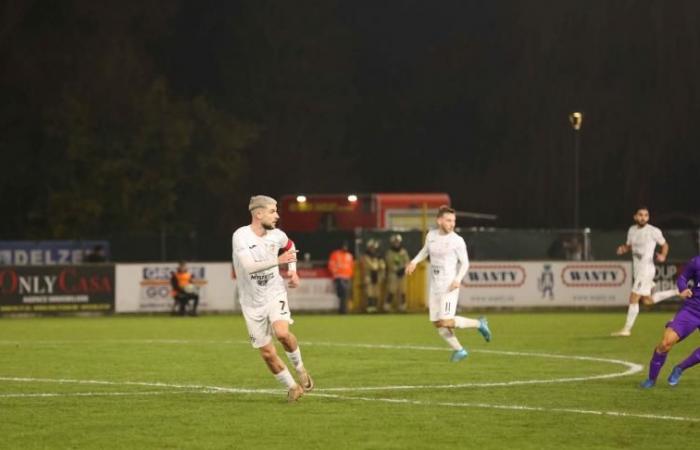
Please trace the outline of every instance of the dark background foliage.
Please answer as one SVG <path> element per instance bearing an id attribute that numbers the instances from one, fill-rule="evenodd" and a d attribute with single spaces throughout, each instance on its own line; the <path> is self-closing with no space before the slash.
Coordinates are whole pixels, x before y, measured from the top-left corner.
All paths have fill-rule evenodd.
<path id="1" fill-rule="evenodd" d="M 626 227 L 637 204 L 649 204 L 654 218 L 687 227 L 700 213 L 696 198 L 700 159 L 697 152 L 699 108 L 700 3 L 693 1 L 460 0 L 427 1 L 255 0 L 221 1 L 147 0 L 139 2 L 7 0 L 0 11 L 0 154 L 4 163 L 0 183 L 0 234 L 6 238 L 67 238 L 159 230 L 165 224 L 174 231 L 224 234 L 246 220 L 246 198 L 252 194 L 447 191 L 458 209 L 498 214 L 500 227 L 570 227 L 573 223 L 573 134 L 567 115 L 575 109 L 585 112 L 581 141 L 581 225 L 600 228 Z"/>

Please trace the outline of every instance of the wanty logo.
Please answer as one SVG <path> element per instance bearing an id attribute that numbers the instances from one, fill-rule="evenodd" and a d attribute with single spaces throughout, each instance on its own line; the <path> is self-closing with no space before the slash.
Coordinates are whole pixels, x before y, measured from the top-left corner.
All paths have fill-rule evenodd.
<path id="1" fill-rule="evenodd" d="M 518 287 L 523 285 L 526 279 L 526 273 L 524 267 L 517 265 L 487 265 L 478 264 L 470 266 L 467 276 L 462 280 L 462 285 L 468 287 Z"/>
<path id="2" fill-rule="evenodd" d="M 562 282 L 567 286 L 572 287 L 602 287 L 621 286 L 625 283 L 627 276 L 627 272 L 624 266 L 612 264 L 575 264 L 565 266 L 561 273 Z"/>

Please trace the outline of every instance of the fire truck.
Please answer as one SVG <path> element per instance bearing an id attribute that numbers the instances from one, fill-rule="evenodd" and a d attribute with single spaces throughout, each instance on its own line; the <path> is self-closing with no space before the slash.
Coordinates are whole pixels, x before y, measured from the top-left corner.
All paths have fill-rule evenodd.
<path id="1" fill-rule="evenodd" d="M 435 215 L 439 206 L 450 205 L 450 196 L 445 193 L 373 193 L 371 194 L 334 194 L 284 195 L 280 200 L 280 214 L 282 218 L 284 231 L 290 232 L 339 231 L 353 231 L 359 228 L 366 229 L 425 229 Z"/>

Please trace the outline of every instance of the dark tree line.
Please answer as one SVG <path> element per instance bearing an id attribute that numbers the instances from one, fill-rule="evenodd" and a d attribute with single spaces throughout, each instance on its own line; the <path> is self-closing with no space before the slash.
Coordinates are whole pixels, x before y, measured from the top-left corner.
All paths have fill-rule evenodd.
<path id="1" fill-rule="evenodd" d="M 693 195 L 700 162 L 697 152 L 699 107 L 700 4 L 690 0 L 667 2 L 640 0 L 579 2 L 571 0 L 506 1 L 275 1 L 155 1 L 131 2 L 19 0 L 3 2 L 0 18 L 0 151 L 4 166 L 0 182 L 0 234 L 7 238 L 98 237 L 117 232 L 153 232 L 164 226 L 178 232 L 226 233 L 245 217 L 245 200 L 252 193 L 422 191 L 449 191 L 458 209 L 496 213 L 502 226 L 570 226 L 572 221 L 573 134 L 566 117 L 574 109 L 584 111 L 581 166 L 581 222 L 590 227 L 626 226 L 635 204 L 646 203 L 657 216 L 677 211 L 697 216 L 700 212 Z"/>

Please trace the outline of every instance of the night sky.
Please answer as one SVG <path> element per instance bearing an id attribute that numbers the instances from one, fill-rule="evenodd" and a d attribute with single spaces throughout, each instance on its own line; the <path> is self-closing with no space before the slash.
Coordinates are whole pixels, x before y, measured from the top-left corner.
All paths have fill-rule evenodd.
<path id="1" fill-rule="evenodd" d="M 662 226 L 694 227 L 700 224 L 697 179 L 700 174 L 700 84 L 700 2 L 543 0 L 347 1 L 190 1 L 160 0 L 125 2 L 24 0 L 3 2 L 0 26 L 0 154 L 4 165 L 0 182 L 0 234 L 4 239 L 102 237 L 118 231 L 142 233 L 167 227 L 178 232 L 225 233 L 248 220 L 245 203 L 251 194 L 448 191 L 457 209 L 498 215 L 497 227 L 571 227 L 573 223 L 574 133 L 567 119 L 572 110 L 585 112 L 580 138 L 581 226 L 606 229 L 628 227 L 635 207 L 649 205 L 653 221 Z"/>

